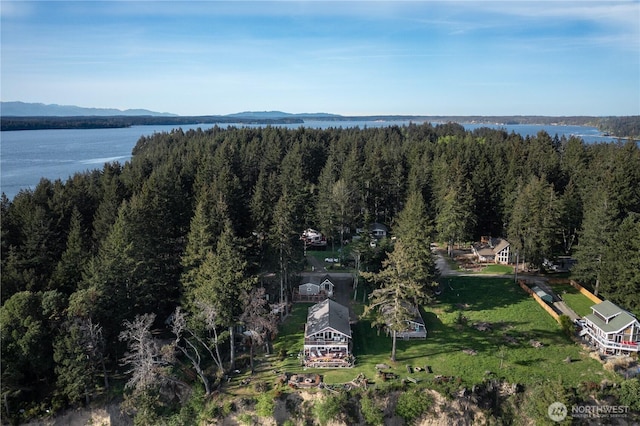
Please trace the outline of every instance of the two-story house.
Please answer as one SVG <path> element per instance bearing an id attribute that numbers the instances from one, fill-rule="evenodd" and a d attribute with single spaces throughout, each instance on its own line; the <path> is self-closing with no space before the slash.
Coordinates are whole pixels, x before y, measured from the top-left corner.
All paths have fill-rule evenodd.
<path id="1" fill-rule="evenodd" d="M 331 299 L 327 299 L 310 307 L 308 313 L 304 337 L 303 363 L 306 367 L 323 368 L 350 367 L 353 365 L 352 346 L 352 336 L 349 318 L 349 309 Z"/>
<path id="2" fill-rule="evenodd" d="M 507 264 L 512 263 L 513 257 L 509 242 L 505 239 L 499 238 L 483 237 L 481 243 L 472 245 L 472 251 L 479 263 L 488 263 Z"/>
<path id="3" fill-rule="evenodd" d="M 640 344 L 640 323 L 636 317 L 609 301 L 606 300 L 591 307 L 593 313 L 584 317 L 584 326 L 580 332 L 580 336 L 584 336 L 603 353 L 620 354 L 628 354 L 634 352 L 638 353 Z"/>

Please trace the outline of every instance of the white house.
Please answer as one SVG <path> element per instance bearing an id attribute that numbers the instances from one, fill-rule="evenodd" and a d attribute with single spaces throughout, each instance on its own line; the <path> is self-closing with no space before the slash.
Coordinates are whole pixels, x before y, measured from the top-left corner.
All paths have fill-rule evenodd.
<path id="1" fill-rule="evenodd" d="M 327 299 L 310 307 L 305 328 L 303 355 L 303 364 L 308 367 L 323 368 L 349 367 L 353 365 L 353 357 L 351 352 L 352 336 L 349 318 L 349 309 L 331 299 Z"/>
<path id="2" fill-rule="evenodd" d="M 584 336 L 595 346 L 602 352 L 617 354 L 639 352 L 640 340 L 640 323 L 636 317 L 613 303 L 606 300 L 591 307 L 593 313 L 584 317 L 584 326 L 580 332 L 580 336 Z"/>

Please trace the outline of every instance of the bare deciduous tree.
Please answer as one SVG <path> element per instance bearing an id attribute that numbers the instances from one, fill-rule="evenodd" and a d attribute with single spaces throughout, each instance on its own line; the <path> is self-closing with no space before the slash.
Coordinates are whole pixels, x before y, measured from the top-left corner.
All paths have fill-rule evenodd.
<path id="1" fill-rule="evenodd" d="M 277 332 L 277 324 L 275 316 L 270 313 L 268 302 L 265 297 L 265 289 L 260 287 L 243 293 L 243 302 L 244 310 L 239 320 L 245 325 L 246 329 L 244 333 L 248 338 L 250 342 L 250 357 L 251 373 L 254 374 L 254 346 L 263 344 L 268 342 L 268 334 Z"/>
<path id="2" fill-rule="evenodd" d="M 197 301 L 196 305 L 200 310 L 200 314 L 204 320 L 205 328 L 212 336 L 213 351 L 209 345 L 205 344 L 205 346 L 209 352 L 212 358 L 220 370 L 223 371 L 222 358 L 219 351 L 220 336 L 218 334 L 216 326 L 218 315 L 216 308 L 212 304 L 201 301 Z"/>
<path id="3" fill-rule="evenodd" d="M 123 364 L 130 366 L 126 373 L 132 374 L 125 387 L 144 392 L 151 388 L 160 387 L 170 381 L 167 370 L 170 363 L 160 344 L 152 335 L 151 328 L 155 319 L 155 314 L 137 315 L 132 322 L 124 321 L 123 325 L 124 329 L 119 336 L 120 341 L 127 342 L 129 350 L 122 359 Z"/>
<path id="4" fill-rule="evenodd" d="M 211 394 L 210 382 L 202 366 L 202 358 L 200 354 L 201 350 L 205 349 L 212 353 L 207 346 L 187 325 L 187 316 L 178 306 L 173 314 L 169 317 L 168 322 L 173 333 L 176 337 L 173 343 L 174 347 L 178 349 L 191 363 L 196 373 L 204 385 L 206 395 Z"/>

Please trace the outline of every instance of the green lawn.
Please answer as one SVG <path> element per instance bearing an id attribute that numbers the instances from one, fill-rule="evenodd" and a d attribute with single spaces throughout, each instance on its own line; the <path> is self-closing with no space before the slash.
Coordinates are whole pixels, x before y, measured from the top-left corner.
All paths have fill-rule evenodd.
<path id="1" fill-rule="evenodd" d="M 510 382 L 529 384 L 544 378 L 555 379 L 562 378 L 564 383 L 574 386 L 584 381 L 617 380 L 612 374 L 605 371 L 600 364 L 581 351 L 580 347 L 563 335 L 557 323 L 530 297 L 509 279 L 479 277 L 454 277 L 442 279 L 444 292 L 435 303 L 424 307 L 423 314 L 429 335 L 426 340 L 398 341 L 397 362 L 390 363 L 391 339 L 371 328 L 370 321 L 361 319 L 352 327 L 356 367 L 348 369 L 309 369 L 304 372 L 322 374 L 326 383 L 345 383 L 362 373 L 375 379 L 375 364 L 386 363 L 401 377 L 407 377 L 406 365 L 425 367 L 430 365 L 434 373 L 416 372 L 412 376 L 425 381 L 437 375 L 461 377 L 464 384 L 473 384 L 482 381 L 487 371 Z M 303 332 L 308 304 L 297 304 L 292 314 L 283 325 L 274 345 L 276 355 L 282 348 L 294 355 L 277 364 L 268 365 L 290 372 L 303 372 L 297 354 L 302 348 Z M 490 325 L 490 331 L 479 331 L 472 325 L 483 321 Z M 457 324 L 460 311 L 466 319 L 466 325 Z M 538 348 L 531 346 L 530 340 L 542 342 L 543 346 Z M 476 355 L 465 354 L 464 349 L 476 350 Z M 356 312 L 362 312 L 362 305 L 355 305 Z M 567 358 L 571 358 L 571 363 L 563 362 Z"/>
<path id="2" fill-rule="evenodd" d="M 511 382 L 530 383 L 541 378 L 562 378 L 565 383 L 576 384 L 585 380 L 598 381 L 607 374 L 598 362 L 581 353 L 580 348 L 562 334 L 556 322 L 530 297 L 509 279 L 470 277 L 457 277 L 443 280 L 445 290 L 439 302 L 427 308 L 425 321 L 430 334 L 418 358 L 434 366 L 434 373 L 460 376 L 471 382 L 479 381 L 487 370 Z M 478 331 L 470 325 L 478 322 L 488 322 L 491 326 L 491 331 Z M 455 323 L 460 311 L 467 319 L 467 325 L 460 326 Z M 529 344 L 530 339 L 541 342 L 544 347 L 536 348 Z M 461 351 L 468 348 L 478 351 L 473 357 Z M 568 356 L 572 359 L 571 363 L 563 362 Z M 509 343 L 513 338 L 518 343 Z"/>
<path id="3" fill-rule="evenodd" d="M 485 274 L 512 274 L 513 272 L 513 267 L 506 265 L 497 264 L 493 264 L 487 266 L 480 271 L 480 273 Z"/>
<path id="4" fill-rule="evenodd" d="M 569 284 L 552 284 L 551 286 L 555 293 L 561 297 L 567 305 L 579 315 L 584 316 L 592 313 L 591 307 L 595 305 L 595 303 L 579 292 L 579 291 Z"/>
<path id="5" fill-rule="evenodd" d="M 316 251 L 318 250 L 307 250 L 306 254 L 316 258 L 323 263 L 325 267 L 329 270 L 340 271 L 347 271 L 351 269 L 341 264 L 330 263 L 324 262 L 324 258 L 340 258 L 339 245 L 338 245 L 335 250 L 331 250 L 329 245 L 326 250 Z M 345 250 L 345 256 L 347 256 L 348 251 Z M 347 259 L 347 257 L 344 257 L 343 260 Z"/>

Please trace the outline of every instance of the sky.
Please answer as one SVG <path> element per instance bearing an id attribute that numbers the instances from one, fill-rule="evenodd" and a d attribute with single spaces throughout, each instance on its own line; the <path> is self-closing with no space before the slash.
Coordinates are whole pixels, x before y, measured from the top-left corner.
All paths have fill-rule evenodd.
<path id="1" fill-rule="evenodd" d="M 403 2 L 249 1 L 134 1 L 0 1 L 1 35 L 0 100 L 121 109 L 141 108 L 184 115 L 228 114 L 244 111 L 326 112 L 347 115 L 640 115 L 640 1 L 409 1 Z"/>

